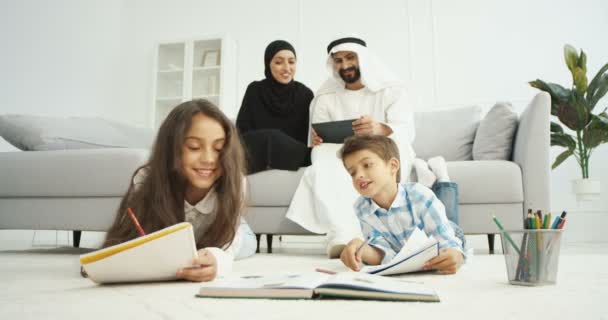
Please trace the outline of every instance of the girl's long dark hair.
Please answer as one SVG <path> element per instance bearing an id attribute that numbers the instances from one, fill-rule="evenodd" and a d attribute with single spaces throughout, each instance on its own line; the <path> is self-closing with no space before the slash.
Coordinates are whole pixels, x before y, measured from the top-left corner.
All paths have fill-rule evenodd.
<path id="1" fill-rule="evenodd" d="M 223 127 L 225 134 L 225 143 L 220 153 L 219 164 L 223 170 L 223 174 L 214 184 L 217 197 L 215 219 L 205 232 L 200 232 L 196 237 L 197 248 L 210 247 L 227 247 L 232 243 L 240 217 L 244 209 L 243 179 L 245 172 L 244 151 L 235 127 L 219 109 L 207 100 L 193 100 L 181 104 L 174 108 L 161 125 L 151 154 L 147 163 L 135 171 L 134 176 L 142 169 L 147 172 L 141 184 L 135 185 L 132 182 L 120 205 L 114 222 L 107 234 L 103 247 L 106 247 L 138 237 L 138 232 L 126 213 L 127 207 L 132 209 L 144 230 L 148 233 L 154 232 L 174 224 L 185 221 L 184 205 L 186 181 L 182 173 L 182 148 L 186 134 L 191 126 L 193 117 L 200 113 L 215 120 Z"/>

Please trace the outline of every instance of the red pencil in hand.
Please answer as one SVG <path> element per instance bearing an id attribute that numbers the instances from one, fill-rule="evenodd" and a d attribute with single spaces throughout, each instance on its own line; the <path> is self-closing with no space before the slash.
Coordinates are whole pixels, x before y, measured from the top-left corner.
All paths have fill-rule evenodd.
<path id="1" fill-rule="evenodd" d="M 145 236 L 145 233 L 143 229 L 139 223 L 135 215 L 131 209 L 132 208 L 127 208 L 127 211 L 131 219 L 135 225 L 138 230 L 140 234 L 140 236 Z"/>

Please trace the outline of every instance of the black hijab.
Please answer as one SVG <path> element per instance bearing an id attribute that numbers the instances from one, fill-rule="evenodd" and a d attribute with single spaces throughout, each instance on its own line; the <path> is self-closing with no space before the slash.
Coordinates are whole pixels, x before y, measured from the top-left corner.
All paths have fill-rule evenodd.
<path id="1" fill-rule="evenodd" d="M 295 54 L 293 47 L 285 41 L 278 40 L 269 44 L 264 54 L 265 70 L 265 79 L 250 83 L 245 93 L 237 118 L 237 126 L 241 134 L 264 129 L 275 129 L 279 130 L 304 144 L 308 144 L 309 110 L 310 104 L 313 97 L 313 92 L 303 84 L 294 80 L 287 84 L 283 84 L 274 79 L 270 70 L 270 64 L 273 57 L 281 50 L 289 50 Z"/>
<path id="2" fill-rule="evenodd" d="M 265 73 L 265 78 L 261 83 L 261 98 L 264 105 L 270 112 L 276 115 L 285 115 L 289 114 L 303 97 L 301 97 L 302 91 L 300 88 L 301 84 L 293 80 L 287 84 L 280 83 L 271 75 L 270 64 L 272 59 L 280 50 L 289 50 L 296 56 L 295 48 L 285 40 L 275 40 L 268 45 L 265 51 L 264 57 Z"/>

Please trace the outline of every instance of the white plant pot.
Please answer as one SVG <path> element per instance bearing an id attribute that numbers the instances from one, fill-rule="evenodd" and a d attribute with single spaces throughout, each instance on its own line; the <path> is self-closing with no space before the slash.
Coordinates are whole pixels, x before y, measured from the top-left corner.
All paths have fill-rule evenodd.
<path id="1" fill-rule="evenodd" d="M 578 201 L 591 201 L 599 199 L 600 195 L 600 181 L 595 179 L 578 179 L 572 181 L 573 191 L 576 195 Z"/>

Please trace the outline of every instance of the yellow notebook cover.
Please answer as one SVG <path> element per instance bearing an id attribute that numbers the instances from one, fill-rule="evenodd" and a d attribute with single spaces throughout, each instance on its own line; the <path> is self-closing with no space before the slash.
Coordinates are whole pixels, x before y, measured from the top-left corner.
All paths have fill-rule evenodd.
<path id="1" fill-rule="evenodd" d="M 153 281 L 163 281 L 176 279 L 175 275 L 178 269 L 190 265 L 197 253 L 192 224 L 183 222 L 132 240 L 86 254 L 80 256 L 80 262 L 91 280 L 97 283 L 136 282 Z"/>

